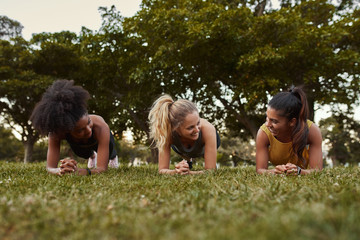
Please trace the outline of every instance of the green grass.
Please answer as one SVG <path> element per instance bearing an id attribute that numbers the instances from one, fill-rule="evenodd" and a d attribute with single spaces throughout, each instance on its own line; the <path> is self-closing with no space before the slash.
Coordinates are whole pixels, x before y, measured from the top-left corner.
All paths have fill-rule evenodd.
<path id="1" fill-rule="evenodd" d="M 44 163 L 26 164 L 0 162 L 0 239 L 172 239 L 325 239 L 360 239 L 360 169 L 356 167 L 327 169 L 320 173 L 300 177 L 262 176 L 256 174 L 254 167 L 220 169 L 213 173 L 195 176 L 167 176 L 157 174 L 156 166 L 111 169 L 103 174 L 90 176 L 76 176 L 70 175 L 61 177 L 47 174 Z"/>

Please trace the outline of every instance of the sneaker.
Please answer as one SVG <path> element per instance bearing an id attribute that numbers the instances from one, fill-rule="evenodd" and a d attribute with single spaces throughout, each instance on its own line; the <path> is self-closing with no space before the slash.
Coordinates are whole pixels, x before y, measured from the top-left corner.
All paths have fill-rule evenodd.
<path id="1" fill-rule="evenodd" d="M 91 156 L 88 160 L 88 168 L 96 168 L 97 162 L 97 153 L 95 152 L 94 151 L 93 156 Z"/>
<path id="2" fill-rule="evenodd" d="M 109 160 L 108 166 L 111 168 L 118 168 L 119 167 L 118 156 L 117 156 L 114 158 Z"/>

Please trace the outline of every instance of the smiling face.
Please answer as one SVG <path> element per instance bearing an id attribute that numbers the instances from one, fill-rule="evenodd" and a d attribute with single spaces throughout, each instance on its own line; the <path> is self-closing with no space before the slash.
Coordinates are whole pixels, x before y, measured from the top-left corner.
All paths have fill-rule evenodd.
<path id="1" fill-rule="evenodd" d="M 93 123 L 91 119 L 88 114 L 85 114 L 84 116 L 80 118 L 76 124 L 75 128 L 71 131 L 70 132 L 71 136 L 75 139 L 84 140 L 90 138 L 92 134 Z"/>
<path id="2" fill-rule="evenodd" d="M 200 130 L 201 128 L 200 122 L 200 118 L 198 112 L 194 111 L 193 113 L 188 114 L 185 118 L 183 122 L 176 131 L 178 131 L 177 132 L 183 140 L 188 140 L 195 141 L 198 139 Z"/>
<path id="3" fill-rule="evenodd" d="M 286 142 L 291 140 L 292 129 L 295 123 L 296 123 L 296 119 L 288 120 L 287 118 L 280 115 L 278 110 L 272 109 L 274 108 L 268 107 L 266 114 L 267 114 L 265 126 L 266 124 L 266 126 L 274 137 L 281 141 Z"/>

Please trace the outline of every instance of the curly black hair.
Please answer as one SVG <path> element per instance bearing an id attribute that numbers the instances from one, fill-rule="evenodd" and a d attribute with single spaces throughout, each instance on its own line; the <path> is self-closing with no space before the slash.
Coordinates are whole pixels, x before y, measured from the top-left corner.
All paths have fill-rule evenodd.
<path id="1" fill-rule="evenodd" d="M 37 103 L 30 118 L 33 126 L 40 134 L 47 135 L 51 132 L 59 133 L 62 132 L 70 132 L 75 126 L 79 119 L 87 113 L 87 102 L 91 95 L 85 89 L 80 86 L 74 86 L 74 80 L 57 80 L 49 87 L 43 95 L 41 101 Z"/>

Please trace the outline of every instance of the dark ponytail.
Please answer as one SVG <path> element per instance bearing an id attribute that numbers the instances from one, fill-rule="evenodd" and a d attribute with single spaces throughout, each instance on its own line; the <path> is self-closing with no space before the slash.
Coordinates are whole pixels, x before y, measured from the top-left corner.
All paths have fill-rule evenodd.
<path id="1" fill-rule="evenodd" d="M 291 135 L 292 143 L 292 151 L 298 158 L 297 164 L 304 168 L 307 164 L 303 156 L 303 152 L 307 144 L 307 140 L 309 132 L 307 121 L 309 114 L 308 104 L 306 96 L 303 90 L 299 87 L 291 87 L 288 92 L 282 92 L 277 94 L 271 99 L 268 106 L 278 111 L 279 111 L 280 115 L 290 120 L 294 118 L 296 119 L 296 124 L 293 130 Z"/>

